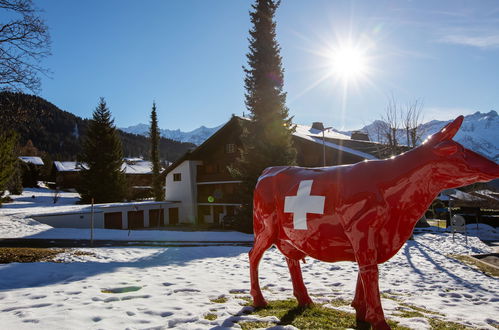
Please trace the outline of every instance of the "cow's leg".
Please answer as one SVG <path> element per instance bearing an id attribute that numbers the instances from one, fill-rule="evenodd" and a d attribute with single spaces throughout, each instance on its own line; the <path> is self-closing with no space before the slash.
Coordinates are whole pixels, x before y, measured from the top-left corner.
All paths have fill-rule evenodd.
<path id="1" fill-rule="evenodd" d="M 357 311 L 358 309 L 357 317 L 361 322 L 363 317 L 366 322 L 370 323 L 373 329 L 390 329 L 385 320 L 380 298 L 378 283 L 378 267 L 377 263 L 378 259 L 377 253 L 378 249 L 376 244 L 378 241 L 376 230 L 373 226 L 376 222 L 378 213 L 368 212 L 356 222 L 355 230 L 351 231 L 348 236 L 352 244 L 357 262 L 359 266 L 359 273 L 356 294 L 353 303 Z M 361 291 L 363 287 L 363 298 Z"/>
<path id="2" fill-rule="evenodd" d="M 356 288 L 355 292 L 355 296 L 352 302 L 351 306 L 355 308 L 356 312 L 356 318 L 358 322 L 365 322 L 366 320 L 366 303 L 364 293 L 364 288 L 361 277 L 360 272 L 358 274 Z"/>
<path id="3" fill-rule="evenodd" d="M 374 330 L 380 330 L 391 329 L 385 320 L 383 310 L 381 304 L 378 282 L 378 268 L 377 264 L 371 265 L 359 265 L 359 272 L 364 292 L 364 299 L 366 308 L 365 315 L 365 321 L 369 322 Z M 356 287 L 360 287 L 358 283 Z"/>
<path id="4" fill-rule="evenodd" d="M 300 306 L 308 306 L 314 304 L 310 297 L 303 281 L 301 269 L 299 262 L 299 260 L 289 259 L 291 258 L 286 257 L 286 262 L 287 262 L 290 273 L 293 286 L 293 291 L 294 295 L 297 299 Z"/>
<path id="5" fill-rule="evenodd" d="M 255 239 L 253 248 L 249 251 L 250 273 L 251 288 L 250 292 L 253 298 L 253 307 L 263 307 L 267 305 L 267 303 L 264 298 L 259 284 L 258 273 L 258 268 L 260 260 L 264 253 L 273 243 L 273 241 L 269 235 L 255 235 Z"/>

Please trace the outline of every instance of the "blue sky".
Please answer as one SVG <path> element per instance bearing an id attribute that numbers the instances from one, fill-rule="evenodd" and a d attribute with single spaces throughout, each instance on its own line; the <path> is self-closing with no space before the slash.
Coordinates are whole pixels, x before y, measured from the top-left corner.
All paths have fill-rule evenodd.
<path id="1" fill-rule="evenodd" d="M 304 124 L 319 121 L 339 129 L 356 129 L 381 117 L 391 94 L 401 105 L 418 98 L 424 102 L 424 119 L 449 119 L 457 115 L 499 108 L 499 1 L 375 1 L 283 0 L 277 14 L 277 35 L 283 61 L 288 108 L 296 123 Z M 53 54 L 43 62 L 53 72 L 50 78 L 43 78 L 41 96 L 63 109 L 86 118 L 90 117 L 101 96 L 105 97 L 118 127 L 148 122 L 153 99 L 157 104 L 160 128 L 191 130 L 202 125 L 210 127 L 224 123 L 233 113 L 241 114 L 245 111 L 242 67 L 246 62 L 248 48 L 249 12 L 252 1 L 234 0 L 151 0 L 145 1 L 119 0 L 93 0 L 81 1 L 35 0 L 51 32 Z M 357 80 L 340 80 L 332 71 L 327 54 L 342 47 L 347 43 L 353 44 L 363 52 L 368 73 Z"/>

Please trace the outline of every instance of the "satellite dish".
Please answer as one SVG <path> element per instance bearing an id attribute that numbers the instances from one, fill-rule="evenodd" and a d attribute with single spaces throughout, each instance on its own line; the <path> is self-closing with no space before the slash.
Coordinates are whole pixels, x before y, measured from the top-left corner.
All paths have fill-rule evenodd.
<path id="1" fill-rule="evenodd" d="M 464 227 L 466 222 L 464 217 L 456 214 L 456 215 L 453 216 L 451 220 L 451 225 L 454 227 Z"/>

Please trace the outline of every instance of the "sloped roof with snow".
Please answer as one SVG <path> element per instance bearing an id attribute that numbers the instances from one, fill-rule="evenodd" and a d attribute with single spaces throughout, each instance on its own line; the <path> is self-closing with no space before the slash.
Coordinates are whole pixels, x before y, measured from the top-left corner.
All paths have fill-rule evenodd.
<path id="1" fill-rule="evenodd" d="M 323 134 L 321 130 L 316 129 L 309 126 L 297 124 L 296 126 L 295 135 L 303 136 L 304 135 L 312 137 L 318 137 L 322 139 Z M 324 131 L 324 137 L 326 138 L 345 139 L 350 140 L 351 138 L 350 136 L 337 132 L 332 129 L 328 129 Z"/>
<path id="2" fill-rule="evenodd" d="M 87 168 L 86 164 L 80 163 L 82 162 L 70 161 L 54 161 L 54 165 L 59 172 L 77 172 L 84 168 Z"/>
<path id="3" fill-rule="evenodd" d="M 450 190 L 445 190 L 442 194 L 447 196 L 451 199 L 469 202 L 480 202 L 484 201 L 484 199 L 466 192 L 456 189 L 448 189 Z"/>
<path id="4" fill-rule="evenodd" d="M 331 148 L 352 154 L 368 160 L 374 160 L 378 159 L 378 158 L 369 153 L 357 150 L 346 146 L 341 144 L 337 144 L 327 139 L 323 142 L 322 138 L 315 135 L 308 135 L 295 132 L 294 135 L 303 139 L 319 144 L 324 144 L 327 148 Z M 347 138 L 335 138 L 341 140 L 347 140 L 351 139 L 347 136 Z M 346 136 L 345 135 L 338 133 L 340 135 Z"/>
<path id="5" fill-rule="evenodd" d="M 137 162 L 137 160 L 133 161 L 127 161 L 123 162 L 121 168 L 125 173 L 126 174 L 151 174 L 152 172 L 152 164 L 150 161 L 146 161 L 139 158 Z"/>
<path id="6" fill-rule="evenodd" d="M 126 174 L 152 174 L 152 164 L 150 161 L 146 161 L 141 158 L 125 158 L 123 163 L 120 169 Z M 59 172 L 75 172 L 79 171 L 83 168 L 89 168 L 84 164 L 79 162 L 71 161 L 54 161 L 54 165 Z"/>
<path id="7" fill-rule="evenodd" d="M 31 156 L 19 156 L 18 158 L 22 160 L 23 162 L 27 163 L 31 163 L 35 165 L 38 165 L 43 166 L 44 164 L 43 160 L 39 157 Z"/>

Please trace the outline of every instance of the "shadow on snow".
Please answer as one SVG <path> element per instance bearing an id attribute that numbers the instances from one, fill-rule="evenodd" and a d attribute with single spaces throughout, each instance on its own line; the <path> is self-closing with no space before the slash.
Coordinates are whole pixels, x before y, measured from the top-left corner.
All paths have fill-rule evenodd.
<path id="1" fill-rule="evenodd" d="M 190 262 L 203 259 L 225 257 L 234 257 L 249 251 L 250 247 L 234 247 L 214 246 L 212 247 L 185 247 L 165 248 L 161 251 L 153 255 L 138 260 L 126 262 L 82 262 L 60 263 L 45 262 L 27 263 L 15 263 L 0 265 L 0 291 L 14 289 L 33 287 L 37 287 L 59 283 L 66 284 L 82 280 L 99 274 L 112 273 L 116 271 L 120 268 L 131 268 L 144 269 L 154 267 L 183 266 Z"/>

